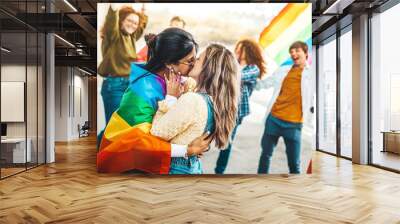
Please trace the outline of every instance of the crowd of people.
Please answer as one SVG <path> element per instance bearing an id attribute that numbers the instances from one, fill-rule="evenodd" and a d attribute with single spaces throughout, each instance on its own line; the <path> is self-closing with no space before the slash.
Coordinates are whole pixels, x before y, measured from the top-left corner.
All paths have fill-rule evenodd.
<path id="1" fill-rule="evenodd" d="M 169 27 L 157 34 L 145 34 L 146 47 L 137 52 L 135 43 L 143 34 L 147 24 L 144 5 L 139 13 L 127 5 L 119 8 L 112 4 L 109 9 L 101 34 L 103 59 L 97 70 L 104 79 L 101 90 L 105 113 L 106 127 L 98 136 L 99 150 L 97 160 L 98 172 L 121 172 L 135 170 L 149 173 L 172 174 L 203 174 L 201 158 L 209 149 L 212 141 L 220 151 L 215 168 L 215 174 L 223 174 L 228 164 L 236 132 L 245 117 L 250 114 L 249 99 L 255 89 L 274 88 L 274 93 L 267 111 L 267 117 L 261 143 L 261 154 L 257 173 L 268 173 L 273 152 L 280 137 L 284 139 L 290 173 L 301 173 L 301 138 L 303 122 L 308 122 L 313 113 L 314 81 L 307 65 L 308 45 L 301 41 L 296 41 L 288 49 L 294 64 L 280 67 L 272 75 L 267 75 L 267 69 L 262 50 L 257 41 L 247 38 L 239 40 L 232 51 L 222 44 L 210 43 L 201 53 L 195 38 L 185 30 L 185 21 L 179 17 L 173 17 L 170 21 Z"/>

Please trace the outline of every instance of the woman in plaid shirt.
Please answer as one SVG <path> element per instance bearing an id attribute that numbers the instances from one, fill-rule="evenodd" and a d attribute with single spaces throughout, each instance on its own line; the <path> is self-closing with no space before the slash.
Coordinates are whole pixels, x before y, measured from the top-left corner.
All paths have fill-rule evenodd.
<path id="1" fill-rule="evenodd" d="M 266 72 L 265 62 L 262 55 L 262 49 L 255 40 L 245 38 L 241 40 L 236 44 L 235 49 L 235 53 L 238 61 L 241 67 L 241 97 L 239 103 L 237 121 L 235 128 L 233 129 L 230 142 L 226 149 L 220 151 L 215 170 L 215 174 L 223 174 L 227 166 L 232 145 L 233 140 L 236 134 L 236 130 L 241 123 L 244 117 L 250 113 L 249 100 L 254 88 L 257 83 L 257 79 L 261 79 Z"/>

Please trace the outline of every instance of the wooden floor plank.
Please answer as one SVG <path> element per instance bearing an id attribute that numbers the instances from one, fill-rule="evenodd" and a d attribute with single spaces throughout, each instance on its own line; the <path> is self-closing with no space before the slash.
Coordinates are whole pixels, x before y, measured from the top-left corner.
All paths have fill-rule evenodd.
<path id="1" fill-rule="evenodd" d="M 94 136 L 65 144 L 56 144 L 56 163 L 37 168 L 0 181 L 0 223 L 212 223 L 400 223 L 400 175 L 368 166 L 355 165 L 348 161 L 317 152 L 313 159 L 313 175 L 265 175 L 259 176 L 253 175 L 201 176 L 179 177 L 169 176 L 126 174 L 97 174 L 95 165 L 96 153 Z"/>

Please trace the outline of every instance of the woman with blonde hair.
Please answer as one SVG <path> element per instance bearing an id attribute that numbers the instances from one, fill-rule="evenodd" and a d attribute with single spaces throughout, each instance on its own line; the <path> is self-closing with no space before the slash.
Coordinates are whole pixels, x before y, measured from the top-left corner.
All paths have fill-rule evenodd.
<path id="1" fill-rule="evenodd" d="M 221 150 L 216 164 L 215 173 L 218 174 L 223 174 L 227 166 L 232 146 L 233 141 L 238 127 L 242 122 L 243 118 L 250 113 L 249 100 L 254 88 L 257 83 L 257 79 L 261 79 L 266 73 L 266 68 L 264 58 L 263 60 L 262 50 L 258 43 L 252 39 L 246 38 L 241 40 L 237 43 L 235 47 L 235 51 L 236 57 L 240 65 L 241 69 L 241 95 L 239 103 L 238 111 L 237 124 L 233 130 L 230 142 L 225 150 Z"/>
<path id="2" fill-rule="evenodd" d="M 206 132 L 210 132 L 210 136 L 215 142 L 216 147 L 220 148 L 224 148 L 228 145 L 230 136 L 236 122 L 239 88 L 239 67 L 233 53 L 220 44 L 211 44 L 201 53 L 189 75 L 197 81 L 196 91 L 182 94 L 183 90 L 181 83 L 180 77 L 171 72 L 167 82 L 167 95 L 180 98 L 173 102 L 169 101 L 170 106 L 164 107 L 160 106 L 153 120 L 151 131 L 152 135 L 157 136 L 174 144 L 187 144 L 197 137 Z M 170 174 L 202 174 L 202 165 L 198 156 L 190 156 L 188 157 L 177 157 L 171 158 Z M 159 104 L 168 103 L 160 100 Z"/>

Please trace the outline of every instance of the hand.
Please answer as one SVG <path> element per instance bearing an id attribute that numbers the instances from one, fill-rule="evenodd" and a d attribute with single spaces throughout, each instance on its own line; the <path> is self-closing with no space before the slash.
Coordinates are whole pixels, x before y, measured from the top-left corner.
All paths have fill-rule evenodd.
<path id="1" fill-rule="evenodd" d="M 211 140 L 213 139 L 209 138 L 209 131 L 201 136 L 193 140 L 188 146 L 187 155 L 189 156 L 198 155 L 202 156 L 203 153 L 209 150 L 209 146 L 211 142 Z"/>
<path id="2" fill-rule="evenodd" d="M 109 3 L 112 5 L 110 5 L 113 11 L 117 11 L 119 9 L 119 5 L 116 3 Z"/>
<path id="3" fill-rule="evenodd" d="M 145 14 L 146 8 L 145 10 L 145 5 L 143 2 L 141 10 L 141 14 Z"/>
<path id="4" fill-rule="evenodd" d="M 184 93 L 190 92 L 194 92 L 195 89 L 197 84 L 195 80 L 192 78 L 190 77 L 189 76 L 183 84 L 184 88 Z"/>
<path id="5" fill-rule="evenodd" d="M 169 74 L 165 76 L 166 80 L 167 90 L 167 95 L 170 95 L 178 98 L 182 94 L 184 90 L 184 86 L 181 83 L 181 77 L 180 75 L 176 75 L 173 69 L 169 69 Z"/>

